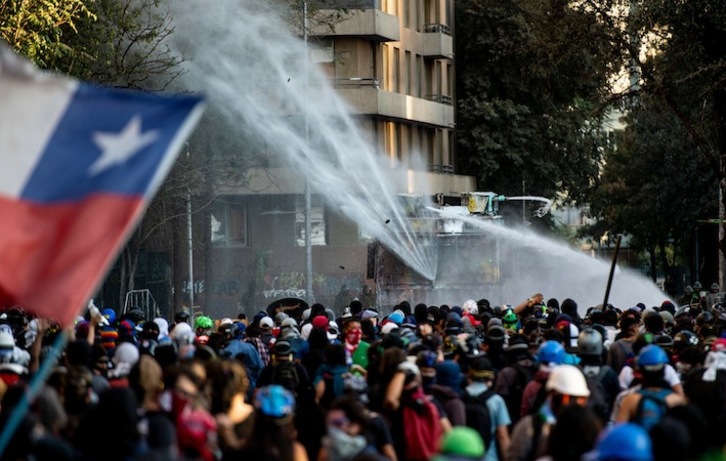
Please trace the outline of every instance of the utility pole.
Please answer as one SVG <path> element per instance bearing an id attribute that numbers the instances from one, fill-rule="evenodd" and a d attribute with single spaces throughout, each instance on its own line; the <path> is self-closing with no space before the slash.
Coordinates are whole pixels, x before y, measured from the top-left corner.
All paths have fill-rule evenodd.
<path id="1" fill-rule="evenodd" d="M 305 178 L 304 194 L 305 208 L 304 212 L 305 218 L 305 254 L 306 276 L 306 300 L 309 306 L 314 303 L 313 286 L 312 244 L 311 237 L 311 227 L 312 199 L 308 177 Z M 305 93 L 307 96 L 309 87 L 308 64 L 309 57 L 308 44 L 308 4 L 306 0 L 303 0 L 303 23 L 304 45 L 305 54 L 304 59 Z M 303 110 L 305 132 L 306 148 L 309 147 L 309 124 L 306 104 Z"/>

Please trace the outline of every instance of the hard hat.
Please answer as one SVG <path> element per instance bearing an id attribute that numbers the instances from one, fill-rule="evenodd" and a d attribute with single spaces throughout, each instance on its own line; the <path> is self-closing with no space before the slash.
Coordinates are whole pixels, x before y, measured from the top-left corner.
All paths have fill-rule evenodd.
<path id="1" fill-rule="evenodd" d="M 180 322 L 184 322 L 188 321 L 190 316 L 187 312 L 182 310 L 182 311 L 177 312 L 174 317 L 175 322 L 179 323 Z"/>
<path id="2" fill-rule="evenodd" d="M 213 328 L 213 322 L 211 318 L 206 316 L 200 316 L 196 318 L 195 324 L 196 328 L 200 328 L 205 329 Z"/>
<path id="3" fill-rule="evenodd" d="M 440 444 L 440 453 L 443 455 L 455 455 L 458 457 L 475 460 L 483 457 L 485 453 L 484 443 L 478 431 L 469 427 L 463 426 L 458 426 L 453 428 L 442 437 Z"/>
<path id="4" fill-rule="evenodd" d="M 541 344 L 538 350 L 537 359 L 541 364 L 549 364 L 562 365 L 565 359 L 565 350 L 562 344 L 553 340 L 548 340 Z"/>
<path id="5" fill-rule="evenodd" d="M 576 366 L 564 364 L 554 368 L 550 374 L 546 383 L 546 391 L 554 391 L 560 394 L 578 397 L 589 397 L 590 391 L 587 385 L 586 380 L 582 372 Z"/>
<path id="6" fill-rule="evenodd" d="M 673 345 L 676 352 L 680 352 L 687 347 L 692 346 L 697 346 L 699 342 L 698 337 L 693 332 L 686 330 L 682 330 L 675 335 L 673 339 L 674 343 Z"/>
<path id="7" fill-rule="evenodd" d="M 697 315 L 695 320 L 697 325 L 701 326 L 705 324 L 710 324 L 714 322 L 714 317 L 712 313 L 707 311 L 703 311 Z"/>
<path id="8" fill-rule="evenodd" d="M 638 367 L 662 366 L 668 363 L 668 358 L 664 350 L 660 347 L 654 344 L 651 344 L 646 346 L 641 350 L 636 359 L 636 363 Z"/>
<path id="9" fill-rule="evenodd" d="M 601 333 L 592 328 L 585 328 L 579 335 L 577 341 L 577 350 L 579 355 L 595 356 L 599 356 L 602 354 L 603 346 L 603 339 Z"/>
<path id="10" fill-rule="evenodd" d="M 595 450 L 587 454 L 583 459 L 594 460 L 653 461 L 652 443 L 650 438 L 645 429 L 638 425 L 633 423 L 626 423 L 613 426 L 604 431 L 597 442 Z"/>
<path id="11" fill-rule="evenodd" d="M 674 340 L 671 336 L 666 334 L 664 334 L 656 336 L 655 340 L 655 344 L 664 349 L 669 349 L 673 348 L 674 344 Z"/>
<path id="12" fill-rule="evenodd" d="M 503 322 L 506 323 L 513 323 L 517 322 L 517 316 L 514 312 L 513 309 L 507 309 L 504 314 L 502 318 Z"/>
<path id="13" fill-rule="evenodd" d="M 694 291 L 698 291 L 702 290 L 702 286 L 700 282 L 699 283 L 698 281 L 693 284 L 693 289 Z"/>
<path id="14" fill-rule="evenodd" d="M 466 301 L 465 301 L 462 306 L 463 311 L 469 313 L 473 315 L 477 315 L 478 313 L 478 306 L 475 300 L 470 299 Z"/>

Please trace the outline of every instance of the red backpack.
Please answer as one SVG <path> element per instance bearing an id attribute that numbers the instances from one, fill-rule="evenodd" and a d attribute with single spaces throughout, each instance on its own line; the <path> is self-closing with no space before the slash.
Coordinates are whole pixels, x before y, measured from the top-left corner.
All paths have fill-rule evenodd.
<path id="1" fill-rule="evenodd" d="M 443 434 L 438 408 L 432 403 L 430 396 L 425 395 L 420 386 L 403 403 L 402 413 L 406 452 L 406 460 L 411 461 L 427 461 L 434 455 L 438 453 L 440 439 Z"/>

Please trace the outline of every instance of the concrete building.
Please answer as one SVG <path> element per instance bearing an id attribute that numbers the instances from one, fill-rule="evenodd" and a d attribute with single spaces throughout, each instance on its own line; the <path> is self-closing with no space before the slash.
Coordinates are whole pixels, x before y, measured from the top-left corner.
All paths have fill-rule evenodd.
<path id="1" fill-rule="evenodd" d="M 475 189 L 474 177 L 455 175 L 454 127 L 455 121 L 453 0 L 341 0 L 335 5 L 348 10 L 335 28 L 311 25 L 311 59 L 325 70 L 340 96 L 348 102 L 361 127 L 376 144 L 379 151 L 394 163 L 411 166 L 412 152 L 420 152 L 426 163 L 408 175 L 424 175 L 434 191 L 454 195 Z M 277 299 L 290 297 L 306 299 L 304 229 L 304 179 L 283 168 L 269 168 L 251 176 L 245 188 L 226 191 L 215 203 L 202 232 L 205 240 L 204 248 L 195 253 L 194 302 L 213 316 L 232 315 L 242 311 L 250 315 Z M 358 231 L 356 225 L 327 207 L 319 197 L 313 196 L 312 221 L 312 262 L 314 275 L 313 292 L 315 302 L 340 309 L 355 296 L 371 302 L 375 288 L 370 261 L 370 241 Z M 401 192 L 416 192 L 401 184 Z"/>

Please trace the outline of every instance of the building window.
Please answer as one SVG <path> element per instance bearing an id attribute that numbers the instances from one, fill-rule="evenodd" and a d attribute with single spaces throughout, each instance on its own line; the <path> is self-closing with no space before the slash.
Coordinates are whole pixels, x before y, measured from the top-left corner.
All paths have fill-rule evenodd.
<path id="1" fill-rule="evenodd" d="M 313 196 L 312 199 L 310 221 L 311 219 L 311 245 L 327 245 L 327 241 L 325 215 L 325 211 L 321 198 Z M 295 203 L 296 207 L 295 232 L 297 246 L 305 246 L 305 196 L 298 196 Z"/>
<path id="2" fill-rule="evenodd" d="M 211 233 L 211 242 L 216 245 L 227 246 L 243 246 L 247 245 L 247 211 L 245 205 L 236 200 L 232 197 L 223 197 L 216 200 L 213 206 L 210 217 Z"/>

